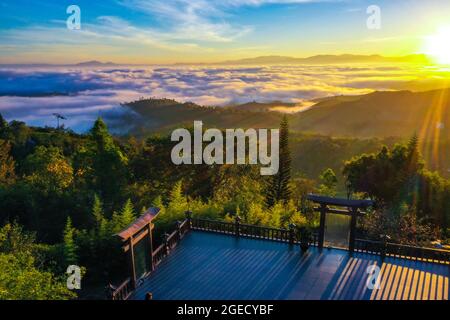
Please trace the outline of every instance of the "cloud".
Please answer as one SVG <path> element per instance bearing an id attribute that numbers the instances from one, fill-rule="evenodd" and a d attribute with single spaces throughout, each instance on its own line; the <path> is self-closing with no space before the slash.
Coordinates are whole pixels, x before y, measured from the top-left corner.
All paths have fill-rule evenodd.
<path id="1" fill-rule="evenodd" d="M 165 0 L 155 0 L 151 1 L 137 0 L 123 0 L 119 2 L 128 8 L 143 12 L 162 21 L 165 31 L 161 31 L 162 36 L 167 39 L 187 41 L 191 40 L 205 42 L 230 42 L 248 33 L 253 29 L 249 26 L 234 26 L 224 19 L 229 16 L 224 9 L 224 4 L 213 1 L 201 0 L 173 0 L 169 1 Z"/>
<path id="2" fill-rule="evenodd" d="M 100 115 L 111 120 L 132 115 L 120 104 L 144 97 L 171 98 L 183 102 L 190 101 L 203 105 L 221 106 L 252 101 L 267 102 L 280 101 L 302 103 L 303 105 L 312 99 L 326 96 L 363 94 L 376 90 L 387 90 L 401 88 L 415 82 L 435 79 L 437 75 L 429 70 L 425 72 L 412 66 L 355 65 L 349 66 L 315 65 L 263 66 L 175 66 L 131 67 L 127 66 L 91 69 L 70 67 L 26 68 L 0 68 L 0 112 L 9 120 L 15 119 L 25 121 L 34 125 L 54 125 L 53 112 L 59 112 L 68 117 L 67 125 L 78 131 L 83 131 L 89 128 L 96 117 Z"/>
<path id="3" fill-rule="evenodd" d="M 165 29 L 169 28 L 169 32 L 165 32 L 165 37 L 174 40 L 187 40 L 221 42 L 230 42 L 247 34 L 253 30 L 252 26 L 246 25 L 234 25 L 226 20 L 234 15 L 234 9 L 242 7 L 257 7 L 269 4 L 301 4 L 319 2 L 338 2 L 341 0 L 154 0 L 150 1 L 144 0 L 119 0 L 118 3 L 130 9 L 143 12 L 162 21 Z"/>

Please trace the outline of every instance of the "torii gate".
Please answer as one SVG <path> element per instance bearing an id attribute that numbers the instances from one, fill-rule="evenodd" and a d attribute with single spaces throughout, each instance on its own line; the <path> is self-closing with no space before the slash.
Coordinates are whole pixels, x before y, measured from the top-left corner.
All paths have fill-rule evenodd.
<path id="1" fill-rule="evenodd" d="M 333 198 L 311 194 L 306 198 L 320 206 L 314 208 L 315 211 L 320 213 L 320 225 L 318 243 L 319 248 L 323 248 L 324 244 L 326 224 L 326 218 L 327 214 L 336 214 L 350 216 L 350 229 L 348 242 L 349 244 L 348 251 L 353 252 L 355 248 L 356 227 L 357 217 L 365 214 L 366 213 L 359 210 L 366 209 L 374 205 L 374 201 L 368 200 L 353 200 L 338 198 Z M 346 208 L 347 209 L 340 209 L 328 208 L 330 206 Z"/>
<path id="2" fill-rule="evenodd" d="M 122 248 L 124 252 L 128 254 L 128 258 L 130 274 L 131 286 L 134 290 L 136 286 L 137 277 L 136 270 L 135 249 L 135 245 L 142 241 L 147 241 L 149 248 L 147 257 L 149 258 L 148 260 L 147 271 L 150 272 L 154 270 L 153 259 L 152 260 L 153 252 L 153 239 L 152 232 L 154 228 L 152 221 L 160 212 L 160 208 L 150 208 L 130 225 L 116 235 L 122 240 Z"/>

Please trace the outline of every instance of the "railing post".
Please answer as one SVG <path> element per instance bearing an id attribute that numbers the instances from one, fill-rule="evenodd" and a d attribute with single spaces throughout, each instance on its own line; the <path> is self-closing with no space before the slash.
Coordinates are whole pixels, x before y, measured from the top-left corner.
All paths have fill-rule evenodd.
<path id="1" fill-rule="evenodd" d="M 295 238 L 295 231 L 296 225 L 294 223 L 290 223 L 292 224 L 289 224 L 289 244 L 292 245 L 294 244 Z"/>
<path id="2" fill-rule="evenodd" d="M 383 234 L 384 235 L 380 235 L 380 236 L 382 240 L 382 246 L 380 251 L 381 259 L 384 260 L 387 254 L 387 244 L 390 239 L 391 239 L 389 235 Z"/>
<path id="3" fill-rule="evenodd" d="M 240 223 L 241 219 L 239 215 L 236 215 L 235 220 L 235 233 L 236 237 L 239 237 L 240 235 Z"/>
<path id="4" fill-rule="evenodd" d="M 169 234 L 167 233 L 166 232 L 163 236 L 163 240 L 165 248 L 166 254 L 167 255 L 168 255 L 170 251 L 168 239 L 169 238 Z"/>
<path id="5" fill-rule="evenodd" d="M 180 240 L 182 237 L 181 224 L 183 224 L 179 221 L 176 221 L 176 226 L 179 238 Z"/>
<path id="6" fill-rule="evenodd" d="M 154 250 L 153 245 L 153 240 L 152 227 L 152 223 L 150 222 L 147 227 L 148 227 L 148 238 L 150 249 L 150 255 L 149 264 L 150 264 L 149 268 L 150 271 L 154 271 L 153 253 Z"/>
<path id="7" fill-rule="evenodd" d="M 186 211 L 185 214 L 187 222 L 187 226 L 188 230 L 190 230 L 192 225 L 192 212 L 190 211 Z"/>
<path id="8" fill-rule="evenodd" d="M 319 249 L 322 249 L 324 244 L 325 229 L 326 217 L 327 207 L 325 204 L 321 204 L 320 207 L 320 225 L 319 234 L 318 245 Z"/>
<path id="9" fill-rule="evenodd" d="M 350 229 L 349 240 L 349 250 L 352 254 L 353 253 L 355 249 L 356 229 L 357 215 L 358 217 L 359 212 L 358 208 L 352 208 L 351 213 Z"/>
<path id="10" fill-rule="evenodd" d="M 105 288 L 107 300 L 115 300 L 114 293 L 117 288 L 110 283 L 105 287 L 107 288 Z"/>

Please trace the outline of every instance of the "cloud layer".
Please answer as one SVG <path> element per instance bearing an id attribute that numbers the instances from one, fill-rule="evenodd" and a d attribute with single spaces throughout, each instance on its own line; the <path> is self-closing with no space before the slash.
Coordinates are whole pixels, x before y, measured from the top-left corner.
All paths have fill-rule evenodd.
<path id="1" fill-rule="evenodd" d="M 45 125 L 54 126 L 53 113 L 58 112 L 68 117 L 66 125 L 78 131 L 86 131 L 97 116 L 102 116 L 111 121 L 130 114 L 128 110 L 119 104 L 145 97 L 170 98 L 182 101 L 190 101 L 203 105 L 221 106 L 252 101 L 265 102 L 279 101 L 300 103 L 316 98 L 328 96 L 362 94 L 377 90 L 388 90 L 400 88 L 416 83 L 420 79 L 428 82 L 437 77 L 435 73 L 408 66 L 365 66 L 359 65 L 345 66 L 316 65 L 312 66 L 293 65 L 289 66 L 189 66 L 116 67 L 92 69 L 84 68 L 0 68 L 0 113 L 9 120 L 16 119 L 35 125 Z"/>

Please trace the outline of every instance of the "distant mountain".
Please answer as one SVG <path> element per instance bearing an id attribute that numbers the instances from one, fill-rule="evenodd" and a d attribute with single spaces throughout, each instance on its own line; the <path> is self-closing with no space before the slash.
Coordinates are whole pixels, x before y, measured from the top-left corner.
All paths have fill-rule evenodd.
<path id="1" fill-rule="evenodd" d="M 356 63 L 413 63 L 428 64 L 432 62 L 425 54 L 417 54 L 395 57 L 387 57 L 379 55 L 365 55 L 343 54 L 341 55 L 316 55 L 304 58 L 300 58 L 294 57 L 273 55 L 269 56 L 264 56 L 210 63 L 174 63 L 175 66 L 192 65 L 204 66 L 211 65 L 260 65 L 283 64 L 333 64 Z M 0 67 L 65 67 L 69 66 L 84 67 L 105 67 L 122 65 L 125 66 L 146 66 L 141 64 L 118 64 L 111 62 L 102 62 L 93 60 L 74 64 L 41 64 L 37 63 L 33 64 L 0 64 Z"/>
<path id="2" fill-rule="evenodd" d="M 93 61 L 82 62 L 80 63 L 74 64 L 74 66 L 83 67 L 103 67 L 113 66 L 117 65 L 111 62 L 107 62 L 105 63 L 93 60 Z"/>
<path id="3" fill-rule="evenodd" d="M 425 55 L 420 54 L 397 57 L 386 57 L 379 55 L 360 55 L 345 54 L 341 55 L 317 55 L 305 58 L 298 58 L 283 56 L 263 56 L 259 57 L 236 60 L 225 61 L 218 64 L 232 64 L 230 65 L 253 64 L 257 65 L 260 64 L 328 64 L 351 63 L 379 63 L 396 62 L 403 63 L 401 62 L 410 63 L 428 63 L 430 62 L 429 58 Z"/>
<path id="4" fill-rule="evenodd" d="M 104 67 L 115 66 L 119 65 L 111 62 L 105 62 L 105 63 L 94 60 L 90 61 L 82 62 L 79 63 L 73 64 L 47 64 L 43 63 L 43 64 L 38 63 L 26 64 L 0 64 L 0 67 L 29 67 L 33 68 L 62 67 Z"/>

